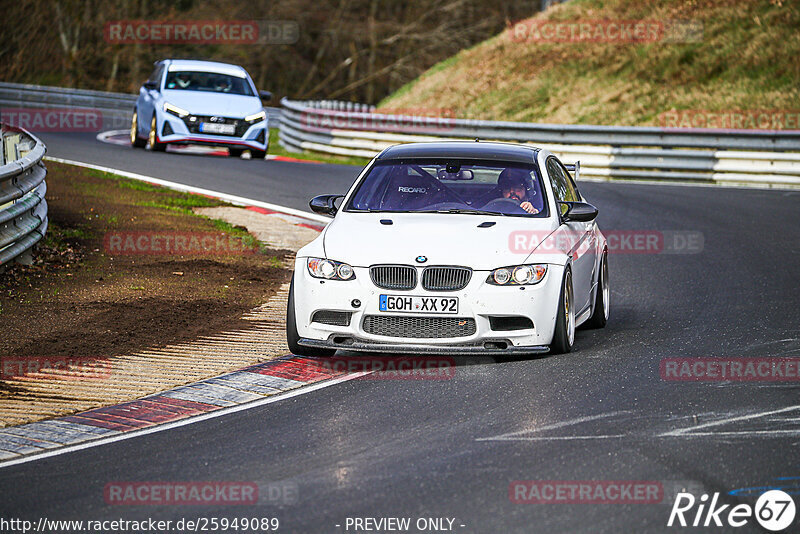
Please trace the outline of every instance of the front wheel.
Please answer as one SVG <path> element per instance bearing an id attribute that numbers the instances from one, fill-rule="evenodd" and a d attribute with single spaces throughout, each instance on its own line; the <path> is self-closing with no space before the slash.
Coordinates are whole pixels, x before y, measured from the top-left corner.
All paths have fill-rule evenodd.
<path id="1" fill-rule="evenodd" d="M 571 270 L 567 267 L 564 274 L 559 300 L 558 309 L 553 339 L 550 346 L 551 353 L 556 354 L 569 353 L 573 347 L 575 335 L 575 313 L 573 305 L 573 290 Z"/>
<path id="2" fill-rule="evenodd" d="M 335 349 L 330 349 L 301 346 L 298 342 L 300 337 L 297 331 L 293 287 L 293 279 L 290 285 L 290 289 L 287 306 L 286 326 L 287 344 L 289 349 L 294 355 L 314 357 L 332 357 L 336 351 Z"/>
<path id="3" fill-rule="evenodd" d="M 146 145 L 146 141 L 138 136 L 138 113 L 135 109 L 132 116 L 130 135 L 131 146 L 135 148 L 142 148 Z"/>
<path id="4" fill-rule="evenodd" d="M 602 328 L 607 324 L 610 308 L 610 293 L 608 267 L 607 252 L 604 252 L 601 261 L 601 265 L 599 270 L 598 285 L 595 301 L 593 314 L 585 325 L 590 328 Z"/>
<path id="5" fill-rule="evenodd" d="M 251 159 L 264 159 L 266 156 L 267 152 L 266 150 L 250 149 L 251 157 Z"/>
<path id="6" fill-rule="evenodd" d="M 162 143 L 158 142 L 157 133 L 157 126 L 156 117 L 157 116 L 153 115 L 150 126 L 150 129 L 148 137 L 147 144 L 151 151 L 166 151 L 166 143 Z"/>

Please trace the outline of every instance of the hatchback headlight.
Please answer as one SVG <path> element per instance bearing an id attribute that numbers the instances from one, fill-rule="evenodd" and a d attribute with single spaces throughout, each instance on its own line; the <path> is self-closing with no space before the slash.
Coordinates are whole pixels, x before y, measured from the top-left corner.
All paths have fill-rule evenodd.
<path id="1" fill-rule="evenodd" d="M 498 268 L 490 272 L 486 282 L 490 284 L 503 286 L 508 285 L 532 285 L 541 281 L 546 274 L 547 268 L 545 265 L 521 265 Z"/>
<path id="2" fill-rule="evenodd" d="M 189 115 L 189 112 L 183 109 L 166 102 L 163 105 L 163 110 L 176 116 L 182 118 Z"/>
<path id="3" fill-rule="evenodd" d="M 247 116 L 243 119 L 247 122 L 251 124 L 262 121 L 266 118 L 266 112 L 262 110 L 260 112 Z"/>
<path id="4" fill-rule="evenodd" d="M 312 277 L 333 280 L 350 280 L 355 278 L 355 274 L 353 268 L 348 264 L 326 259 L 309 257 L 307 261 L 307 268 Z"/>

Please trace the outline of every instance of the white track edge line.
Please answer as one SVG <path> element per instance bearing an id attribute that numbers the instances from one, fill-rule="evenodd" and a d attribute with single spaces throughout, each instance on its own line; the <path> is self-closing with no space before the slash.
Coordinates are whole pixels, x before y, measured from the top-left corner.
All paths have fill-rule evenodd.
<path id="1" fill-rule="evenodd" d="M 288 391 L 245 403 L 235 406 L 221 408 L 207 413 L 141 429 L 124 432 L 107 437 L 67 446 L 52 450 L 32 454 L 18 458 L 4 461 L 0 461 L 0 469 L 72 452 L 95 447 L 184 426 L 277 402 L 286 399 L 308 393 L 333 385 L 371 374 L 371 371 L 362 371 L 296 388 Z"/>
<path id="2" fill-rule="evenodd" d="M 273 211 L 288 214 L 316 222 L 326 224 L 332 220 L 330 218 L 279 205 L 221 192 L 196 187 L 123 170 L 67 159 L 45 156 L 45 160 L 97 170 L 114 174 L 127 178 L 151 183 L 179 191 L 199 194 L 214 197 L 236 205 L 261 207 Z"/>

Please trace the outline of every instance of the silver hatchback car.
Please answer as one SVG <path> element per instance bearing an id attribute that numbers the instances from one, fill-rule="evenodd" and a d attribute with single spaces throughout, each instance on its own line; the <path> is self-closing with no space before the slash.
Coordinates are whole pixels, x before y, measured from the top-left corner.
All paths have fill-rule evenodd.
<path id="1" fill-rule="evenodd" d="M 164 151 L 169 144 L 179 145 L 196 144 L 227 147 L 231 156 L 240 156 L 248 150 L 253 158 L 265 158 L 269 141 L 268 118 L 261 101 L 271 99 L 271 93 L 264 91 L 259 92 L 246 70 L 236 65 L 208 61 L 165 59 L 156 63 L 154 71 L 140 89 L 132 117 L 130 137 L 133 148 L 147 146 L 154 151 Z"/>

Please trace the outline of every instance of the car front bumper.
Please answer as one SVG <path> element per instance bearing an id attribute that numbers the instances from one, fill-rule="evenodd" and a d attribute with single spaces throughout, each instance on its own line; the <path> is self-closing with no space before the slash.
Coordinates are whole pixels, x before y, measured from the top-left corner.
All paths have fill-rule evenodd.
<path id="1" fill-rule="evenodd" d="M 239 146 L 243 148 L 249 148 L 266 151 L 269 143 L 269 136 L 268 121 L 263 120 L 248 127 L 242 135 L 222 135 L 191 132 L 183 120 L 169 113 L 161 113 L 157 124 L 158 142 L 177 145 L 184 144 L 194 144 L 216 146 Z M 165 127 L 168 122 L 169 126 L 165 134 Z"/>
<path id="2" fill-rule="evenodd" d="M 424 290 L 421 286 L 409 291 L 387 290 L 374 286 L 367 267 L 354 267 L 356 278 L 348 281 L 321 280 L 310 276 L 306 266 L 307 257 L 296 259 L 294 279 L 294 302 L 299 344 L 310 347 L 336 348 L 341 350 L 398 353 L 443 354 L 448 353 L 470 354 L 479 353 L 541 353 L 547 351 L 553 335 L 564 266 L 549 265 L 547 275 L 536 285 L 503 287 L 487 284 L 488 271 L 474 271 L 470 281 L 463 290 L 438 292 Z M 430 318 L 434 326 L 439 317 L 453 317 L 463 320 L 474 320 L 474 333 L 457 337 L 411 337 L 394 333 L 368 332 L 365 328 L 365 317 Z M 436 297 L 459 297 L 458 313 L 454 315 L 387 312 L 379 310 L 379 299 L 382 294 L 405 296 Z M 349 313 L 349 322 L 345 326 L 311 321 L 317 311 Z M 530 328 L 510 329 L 497 329 L 498 318 L 528 318 L 532 324 Z M 360 301 L 358 307 L 354 306 L 354 301 Z"/>

